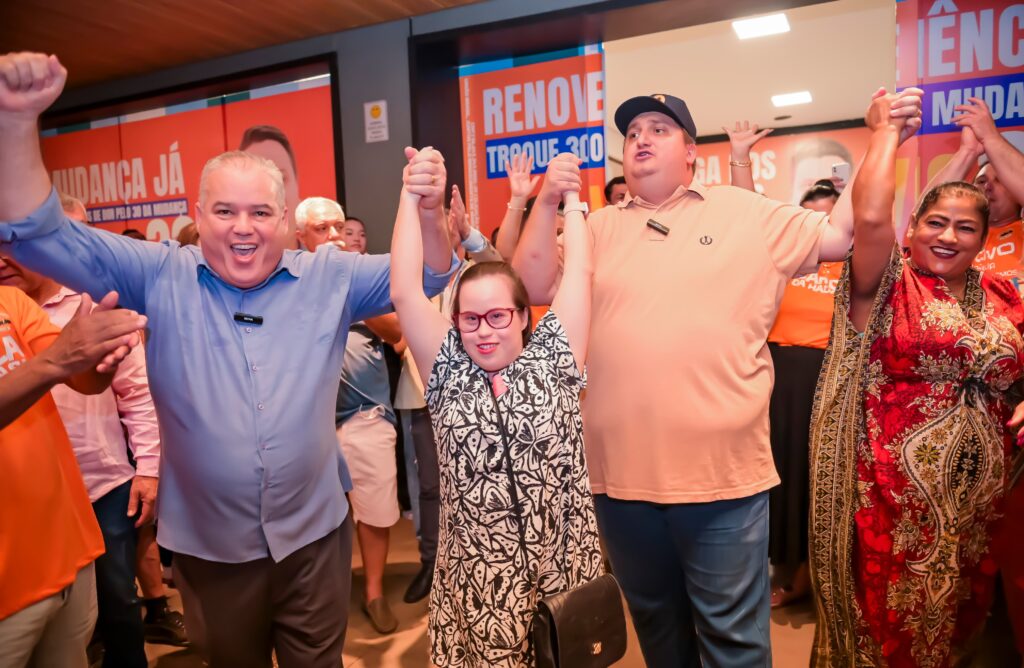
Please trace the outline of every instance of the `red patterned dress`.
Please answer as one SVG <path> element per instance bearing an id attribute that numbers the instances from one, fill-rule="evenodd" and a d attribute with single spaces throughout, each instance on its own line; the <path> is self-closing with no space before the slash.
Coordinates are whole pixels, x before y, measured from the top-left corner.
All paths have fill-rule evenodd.
<path id="1" fill-rule="evenodd" d="M 895 253 L 863 336 L 856 335 L 847 319 L 834 325 L 831 354 L 819 382 L 812 447 L 812 473 L 812 534 L 817 530 L 812 556 L 821 622 L 816 643 L 816 664 L 831 665 L 940 668 L 953 664 L 966 642 L 980 629 L 991 602 L 996 566 L 990 551 L 993 524 L 1000 515 L 1012 457 L 1017 451 L 1012 432 L 1005 426 L 1014 409 L 1006 391 L 1024 376 L 1024 308 L 1014 286 L 1004 279 L 970 270 L 964 299 L 958 303 L 941 279 L 915 268 Z M 848 281 L 837 292 L 837 314 L 848 312 Z M 849 408 L 859 400 L 860 410 Z"/>

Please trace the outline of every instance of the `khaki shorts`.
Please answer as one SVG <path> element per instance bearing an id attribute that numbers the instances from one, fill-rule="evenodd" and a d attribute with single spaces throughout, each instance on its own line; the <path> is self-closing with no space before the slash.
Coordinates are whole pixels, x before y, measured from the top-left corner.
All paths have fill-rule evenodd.
<path id="1" fill-rule="evenodd" d="M 349 495 L 354 520 L 371 526 L 383 528 L 392 526 L 398 521 L 400 514 L 397 492 L 396 429 L 384 416 L 384 409 L 378 406 L 367 410 L 361 410 L 336 429 L 339 445 L 346 460 L 353 484 L 353 488 Z"/>

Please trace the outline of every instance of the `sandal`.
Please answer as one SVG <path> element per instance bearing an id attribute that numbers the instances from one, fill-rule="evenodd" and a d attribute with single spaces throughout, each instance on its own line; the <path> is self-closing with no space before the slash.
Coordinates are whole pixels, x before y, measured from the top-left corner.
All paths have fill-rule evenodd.
<path id="1" fill-rule="evenodd" d="M 792 587 L 784 586 L 777 586 L 772 588 L 771 593 L 771 608 L 774 609 L 785 607 L 799 601 L 804 598 L 807 594 L 794 591 Z"/>

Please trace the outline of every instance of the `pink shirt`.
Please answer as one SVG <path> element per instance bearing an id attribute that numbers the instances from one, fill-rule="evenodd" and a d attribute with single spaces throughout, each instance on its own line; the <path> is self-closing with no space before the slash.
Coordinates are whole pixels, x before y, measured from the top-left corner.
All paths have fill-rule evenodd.
<path id="1" fill-rule="evenodd" d="M 136 346 L 118 367 L 110 388 L 97 395 L 84 395 L 58 384 L 51 391 L 69 437 L 91 501 L 95 501 L 136 475 L 158 477 L 160 443 L 158 423 L 149 387 L 143 346 Z M 62 327 L 73 317 L 81 301 L 79 294 L 64 287 L 44 304 L 43 308 L 53 324 Z M 124 431 L 127 430 L 128 440 L 138 468 L 133 468 L 128 460 Z"/>

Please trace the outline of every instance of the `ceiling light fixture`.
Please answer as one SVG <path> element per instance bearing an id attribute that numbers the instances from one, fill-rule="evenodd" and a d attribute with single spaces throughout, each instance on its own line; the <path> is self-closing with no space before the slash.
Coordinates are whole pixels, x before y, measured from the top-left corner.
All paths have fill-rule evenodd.
<path id="1" fill-rule="evenodd" d="M 760 17 L 732 21 L 732 26 L 739 39 L 748 39 L 789 32 L 790 26 L 784 12 Z"/>
<path id="2" fill-rule="evenodd" d="M 802 91 L 798 92 L 775 95 L 771 97 L 772 102 L 775 107 L 781 107 L 805 104 L 812 102 L 812 97 L 809 91 Z"/>

